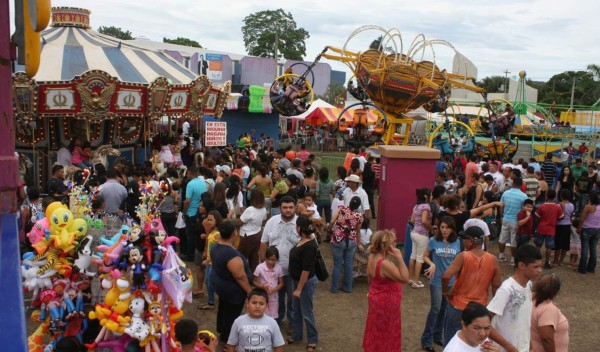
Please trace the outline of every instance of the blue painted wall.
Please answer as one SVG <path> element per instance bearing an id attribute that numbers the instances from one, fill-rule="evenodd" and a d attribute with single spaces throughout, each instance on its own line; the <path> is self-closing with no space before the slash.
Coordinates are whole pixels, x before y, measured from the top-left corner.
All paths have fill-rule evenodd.
<path id="1" fill-rule="evenodd" d="M 204 116 L 203 121 L 216 121 L 227 122 L 227 144 L 233 144 L 237 141 L 238 137 L 244 133 L 250 133 L 253 128 L 256 131 L 255 138 L 259 137 L 261 133 L 265 133 L 265 136 L 270 136 L 273 140 L 277 140 L 278 134 L 279 115 L 276 113 L 265 114 L 255 113 L 250 113 L 246 111 L 234 110 L 225 110 L 220 120 L 215 120 L 214 116 Z"/>

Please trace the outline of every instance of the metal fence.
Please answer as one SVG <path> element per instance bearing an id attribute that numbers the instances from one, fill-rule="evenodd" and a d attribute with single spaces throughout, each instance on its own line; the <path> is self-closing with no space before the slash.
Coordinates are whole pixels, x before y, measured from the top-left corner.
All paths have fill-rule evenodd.
<path id="1" fill-rule="evenodd" d="M 335 181 L 337 179 L 336 172 L 338 166 L 343 166 L 345 157 L 330 156 L 321 156 L 317 155 L 315 160 L 317 164 L 321 167 L 325 167 L 329 170 L 330 178 Z"/>

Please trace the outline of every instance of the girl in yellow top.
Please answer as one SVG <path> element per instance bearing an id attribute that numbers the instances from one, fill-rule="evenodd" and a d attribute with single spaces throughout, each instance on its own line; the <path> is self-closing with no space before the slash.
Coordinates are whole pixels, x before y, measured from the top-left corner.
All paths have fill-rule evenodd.
<path id="1" fill-rule="evenodd" d="M 207 289 L 208 300 L 207 304 L 201 304 L 198 308 L 202 310 L 214 310 L 215 307 L 214 302 L 214 298 L 215 292 L 213 284 L 213 279 L 214 273 L 212 268 L 212 264 L 210 256 L 210 250 L 217 242 L 220 238 L 220 234 L 218 230 L 223 221 L 222 217 L 219 211 L 215 210 L 211 210 L 203 221 L 202 224 L 204 229 L 204 233 L 201 236 L 206 242 L 203 258 L 207 258 L 202 263 L 206 268 L 205 283 L 206 291 Z"/>

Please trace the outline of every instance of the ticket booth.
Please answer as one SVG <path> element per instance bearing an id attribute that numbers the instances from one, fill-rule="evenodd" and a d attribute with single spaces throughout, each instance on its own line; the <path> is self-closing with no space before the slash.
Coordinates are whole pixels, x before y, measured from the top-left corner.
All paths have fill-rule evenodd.
<path id="1" fill-rule="evenodd" d="M 436 164 L 440 157 L 439 149 L 420 146 L 379 146 L 379 152 L 381 156 L 381 177 L 379 183 L 378 216 L 378 229 L 395 229 L 398 243 L 405 243 L 405 230 L 413 208 L 416 203 L 416 188 L 434 188 Z"/>

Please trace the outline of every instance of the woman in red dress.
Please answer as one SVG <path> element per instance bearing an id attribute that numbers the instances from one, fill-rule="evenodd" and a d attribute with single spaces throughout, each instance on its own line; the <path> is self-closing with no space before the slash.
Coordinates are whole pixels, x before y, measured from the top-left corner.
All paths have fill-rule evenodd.
<path id="1" fill-rule="evenodd" d="M 385 230 L 375 232 L 371 239 L 370 254 L 367 267 L 367 272 L 370 279 L 370 287 L 368 296 L 369 308 L 362 348 L 367 352 L 378 351 L 400 352 L 402 343 L 401 338 L 401 310 L 402 284 L 409 282 L 409 273 L 401 253 L 396 246 L 396 237 L 394 232 Z"/>

